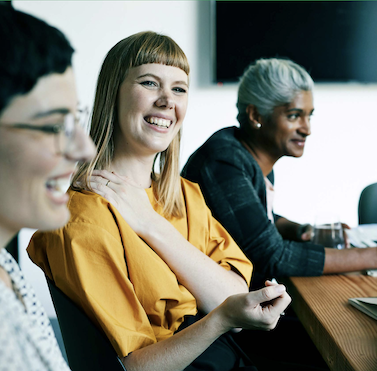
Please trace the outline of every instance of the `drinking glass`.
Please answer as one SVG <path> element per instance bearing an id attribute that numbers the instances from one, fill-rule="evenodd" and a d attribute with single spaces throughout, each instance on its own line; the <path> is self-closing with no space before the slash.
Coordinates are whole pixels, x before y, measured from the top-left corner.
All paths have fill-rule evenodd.
<path id="1" fill-rule="evenodd" d="M 345 249 L 345 244 L 342 225 L 337 216 L 330 214 L 321 214 L 316 217 L 313 230 L 313 239 L 312 239 L 314 243 L 323 245 L 327 247 L 339 249 Z"/>

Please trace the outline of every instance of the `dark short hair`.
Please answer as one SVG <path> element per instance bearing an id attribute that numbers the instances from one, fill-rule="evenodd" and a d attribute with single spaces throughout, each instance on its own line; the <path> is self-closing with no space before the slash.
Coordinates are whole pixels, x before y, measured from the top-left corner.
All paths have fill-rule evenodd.
<path id="1" fill-rule="evenodd" d="M 74 50 L 64 35 L 59 30 L 32 16 L 16 10 L 9 6 L 0 6 L 0 114 L 15 96 L 25 94 L 32 90 L 39 78 L 54 73 L 64 73 L 71 64 L 72 56 Z"/>

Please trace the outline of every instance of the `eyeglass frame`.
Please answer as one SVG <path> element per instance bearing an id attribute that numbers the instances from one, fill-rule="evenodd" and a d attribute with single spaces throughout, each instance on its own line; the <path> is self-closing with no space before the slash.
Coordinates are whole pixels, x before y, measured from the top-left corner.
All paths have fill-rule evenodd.
<path id="1" fill-rule="evenodd" d="M 82 109 L 78 109 L 76 115 L 69 113 L 64 116 L 64 122 L 55 124 L 49 124 L 38 126 L 26 123 L 18 123 L 10 124 L 5 127 L 9 128 L 13 128 L 17 129 L 38 131 L 49 134 L 54 134 L 56 139 L 55 149 L 57 155 L 64 155 L 66 149 L 65 147 L 64 152 L 60 147 L 58 135 L 63 131 L 65 132 L 65 136 L 68 140 L 67 145 L 71 142 L 77 129 L 75 128 L 78 126 L 83 127 L 86 123 L 89 111 L 87 107 Z M 66 129 L 69 122 L 74 122 L 69 133 Z M 82 116 L 78 117 L 77 113 Z M 72 121 L 68 120 L 72 117 Z M 2 128 L 6 126 L 1 125 Z"/>

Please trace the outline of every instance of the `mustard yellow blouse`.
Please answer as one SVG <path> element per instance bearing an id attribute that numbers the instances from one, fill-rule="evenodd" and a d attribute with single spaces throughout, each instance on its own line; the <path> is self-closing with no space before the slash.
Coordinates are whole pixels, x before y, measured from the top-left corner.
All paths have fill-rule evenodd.
<path id="1" fill-rule="evenodd" d="M 70 197 L 68 205 L 71 213 L 70 221 L 64 228 L 51 232 L 37 232 L 33 237 L 28 248 L 29 256 L 62 291 L 84 310 L 87 314 L 108 336 L 119 356 L 123 357 L 135 350 L 172 336 L 182 322 L 185 315 L 195 315 L 197 311 L 196 301 L 190 292 L 178 282 L 177 278 L 167 265 L 130 227 L 115 208 L 104 198 L 94 193 L 85 191 L 77 192 L 70 189 L 68 192 Z M 212 216 L 197 185 L 182 178 L 182 195 L 186 208 L 184 217 L 180 219 L 174 218 L 169 221 L 190 243 L 228 270 L 232 267 L 249 283 L 251 278 L 252 265 L 227 232 Z M 152 189 L 146 189 L 147 194 L 154 209 L 161 214 L 161 210 L 154 200 Z"/>

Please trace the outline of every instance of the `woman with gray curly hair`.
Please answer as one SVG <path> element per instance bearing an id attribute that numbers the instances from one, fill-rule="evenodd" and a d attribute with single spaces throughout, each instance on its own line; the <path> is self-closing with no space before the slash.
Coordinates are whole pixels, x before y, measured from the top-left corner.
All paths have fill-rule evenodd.
<path id="1" fill-rule="evenodd" d="M 214 216 L 230 233 L 255 266 L 253 288 L 259 287 L 267 278 L 289 276 L 317 276 L 322 274 L 347 272 L 373 268 L 377 267 L 377 248 L 337 250 L 310 242 L 310 231 L 307 225 L 301 225 L 280 217 L 275 216 L 272 210 L 273 188 L 273 167 L 277 160 L 284 156 L 302 157 L 306 140 L 311 133 L 310 119 L 313 112 L 313 81 L 305 69 L 290 60 L 270 58 L 257 60 L 248 67 L 240 81 L 237 106 L 239 112 L 237 118 L 241 127 L 231 127 L 222 129 L 211 136 L 189 159 L 183 170 L 183 176 L 199 184 L 207 202 Z"/>

